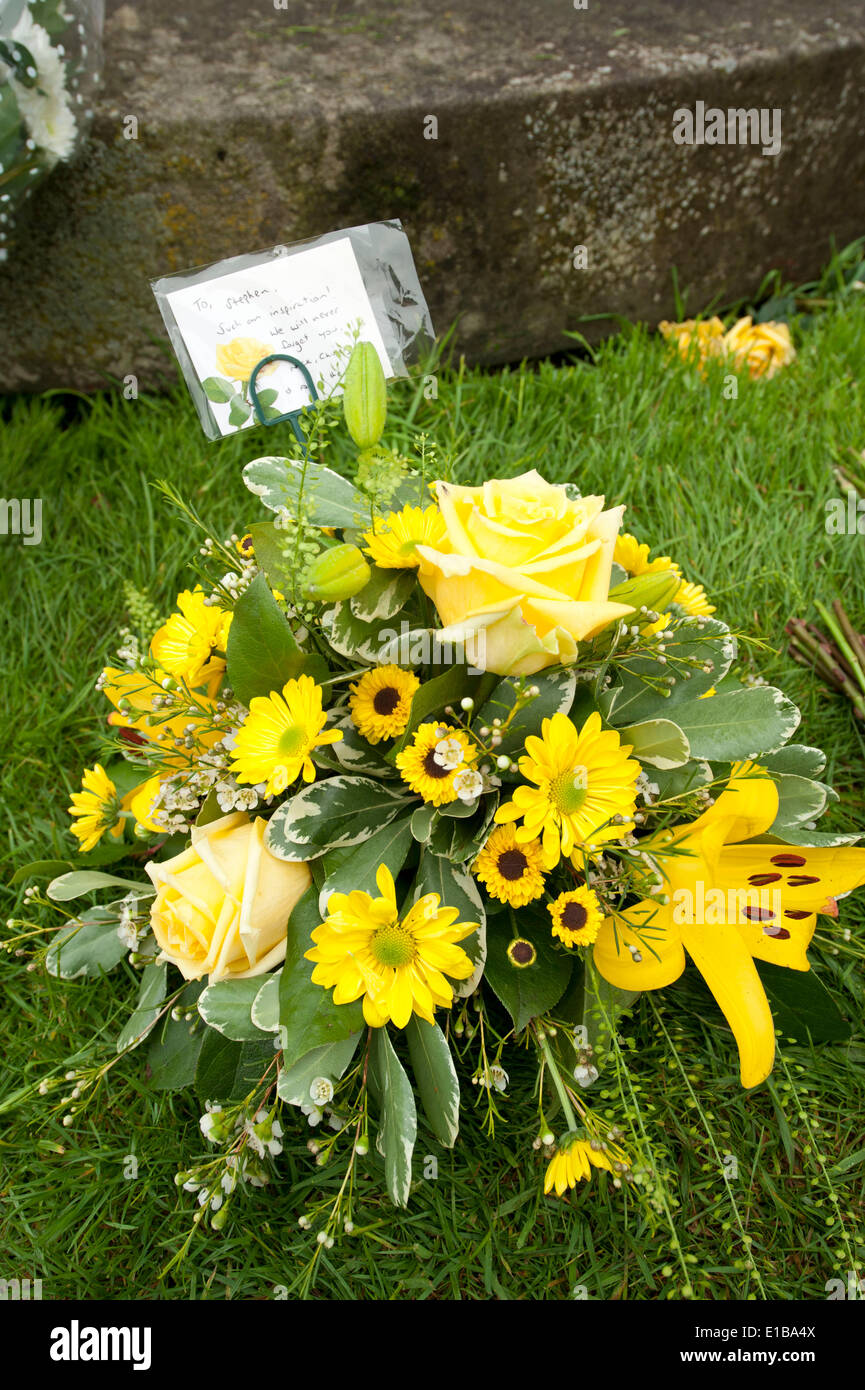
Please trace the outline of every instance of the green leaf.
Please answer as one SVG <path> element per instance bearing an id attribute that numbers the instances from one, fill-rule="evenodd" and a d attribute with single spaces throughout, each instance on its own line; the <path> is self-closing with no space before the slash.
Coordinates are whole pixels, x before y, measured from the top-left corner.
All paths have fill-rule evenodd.
<path id="1" fill-rule="evenodd" d="M 304 953 L 312 946 L 311 933 L 321 922 L 316 890 L 310 886 L 295 907 L 289 920 L 286 958 L 280 978 L 279 995 L 279 1016 L 284 1068 L 290 1068 L 313 1047 L 343 1040 L 363 1027 L 362 1004 L 358 1001 L 343 1005 L 333 1004 L 332 991 L 312 982 L 313 963 L 305 959 Z"/>
<path id="2" fill-rule="evenodd" d="M 399 775 L 376 745 L 371 745 L 360 735 L 347 714 L 333 720 L 330 726 L 343 732 L 343 738 L 326 750 L 326 755 L 349 773 L 370 773 L 379 778 L 394 778 Z"/>
<path id="3" fill-rule="evenodd" d="M 286 681 L 299 675 L 304 669 L 305 654 L 299 648 L 286 617 L 273 597 L 264 574 L 259 574 L 241 595 L 236 605 L 227 643 L 227 670 L 228 680 L 237 698 L 248 707 L 252 698 L 281 690 Z"/>
<path id="4" fill-rule="evenodd" d="M 200 827 L 205 826 L 221 818 L 225 813 L 220 806 L 216 791 L 212 788 L 208 793 L 195 820 L 195 826 Z"/>
<path id="5" fill-rule="evenodd" d="M 695 760 L 673 769 L 655 769 L 648 779 L 659 787 L 658 797 L 660 801 L 682 796 L 708 784 L 714 779 L 710 765 L 704 760 Z"/>
<path id="6" fill-rule="evenodd" d="M 650 657 L 629 658 L 615 668 L 620 681 L 601 697 L 601 710 L 614 726 L 630 725 L 654 718 L 672 718 L 684 730 L 684 723 L 673 710 L 681 703 L 691 703 L 718 683 L 728 670 L 736 654 L 736 642 L 725 624 L 707 616 L 697 622 L 685 624 L 665 638 L 668 660 L 664 665 Z M 648 676 L 656 680 L 668 677 L 674 668 L 669 658 L 674 656 L 679 660 L 701 664 L 712 663 L 712 671 L 693 669 L 689 679 L 679 678 L 666 698 L 646 684 L 640 676 Z M 710 705 L 718 697 L 703 702 Z"/>
<path id="7" fill-rule="evenodd" d="M 128 945 L 118 936 L 119 916 L 117 911 L 111 908 L 93 907 L 55 935 L 46 954 L 45 963 L 49 973 L 64 979 L 72 979 L 82 975 L 97 976 L 112 969 L 129 951 Z"/>
<path id="8" fill-rule="evenodd" d="M 416 1108 L 411 1084 L 395 1052 L 385 1027 L 374 1029 L 370 1051 L 369 1085 L 379 1104 L 380 1118 L 376 1143 L 378 1151 L 384 1158 L 388 1191 L 395 1206 L 402 1207 L 407 1205 L 411 1185 L 412 1158 L 417 1132 Z"/>
<path id="9" fill-rule="evenodd" d="M 539 673 L 520 682 L 511 677 L 501 680 L 478 714 L 476 721 L 478 726 L 491 726 L 495 717 L 505 721 L 515 706 L 519 689 L 537 685 L 540 694 L 533 698 L 514 716 L 497 749 L 498 754 L 514 754 L 522 750 L 528 734 L 540 735 L 543 720 L 558 712 L 568 714 L 573 704 L 577 681 L 572 669 Z"/>
<path id="10" fill-rule="evenodd" d="M 261 1032 L 251 1020 L 251 1009 L 262 986 L 261 977 L 219 981 L 206 987 L 198 1001 L 198 1012 L 207 1025 L 231 1040 L 241 1042 L 254 1040 L 261 1037 Z"/>
<path id="11" fill-rule="evenodd" d="M 271 587 L 282 591 L 291 587 L 290 556 L 284 552 L 283 547 L 287 540 L 286 533 L 278 531 L 272 521 L 261 521 L 248 526 L 248 533 L 252 537 L 255 561 L 264 572 Z"/>
<path id="12" fill-rule="evenodd" d="M 688 740 L 678 725 L 667 719 L 654 719 L 619 729 L 622 741 L 632 745 L 632 756 L 645 764 L 661 769 L 669 769 L 683 765 L 690 759 L 690 749 Z"/>
<path id="13" fill-rule="evenodd" d="M 376 665 L 385 663 L 385 645 L 397 635 L 389 619 L 367 622 L 355 616 L 349 599 L 326 609 L 321 613 L 320 622 L 329 643 L 337 652 L 354 662 L 361 661 Z"/>
<path id="14" fill-rule="evenodd" d="M 319 1077 L 326 1077 L 335 1082 L 343 1076 L 354 1056 L 359 1041 L 363 1034 L 362 1029 L 339 1040 L 318 1046 L 307 1052 L 291 1066 L 280 1071 L 277 1088 L 280 1099 L 290 1104 L 299 1105 L 311 1103 L 310 1088 L 312 1081 Z"/>
<path id="15" fill-rule="evenodd" d="M 10 880 L 10 886 L 16 886 L 30 878 L 49 878 L 53 879 L 72 868 L 73 861 L 52 859 L 33 861 L 19 867 Z"/>
<path id="16" fill-rule="evenodd" d="M 385 865 L 396 879 L 407 857 L 412 841 L 410 818 L 405 815 L 378 830 L 361 844 L 328 852 L 323 859 L 326 874 L 320 901 L 334 891 L 347 893 L 356 889 L 370 893 L 374 897 L 380 896 L 376 885 L 376 874 L 380 865 Z"/>
<path id="17" fill-rule="evenodd" d="M 235 426 L 242 426 L 249 418 L 252 412 L 252 407 L 240 394 L 236 394 L 231 397 L 229 416 L 229 424 Z"/>
<path id="18" fill-rule="evenodd" d="M 414 839 L 422 844 L 428 844 L 437 816 L 435 807 L 430 804 L 425 804 L 415 809 L 410 818 L 411 833 Z"/>
<path id="19" fill-rule="evenodd" d="M 745 688 L 676 706 L 676 720 L 689 741 L 692 758 L 719 761 L 731 761 L 779 749 L 794 731 L 800 720 L 799 710 L 779 689 L 765 687 Z"/>
<path id="20" fill-rule="evenodd" d="M 405 1031 L 413 1069 L 424 1112 L 436 1138 L 446 1147 L 453 1147 L 458 1134 L 460 1092 L 458 1079 L 448 1044 L 438 1025 L 431 1025 L 413 1013 Z"/>
<path id="21" fill-rule="evenodd" d="M 850 1037 L 852 1030 L 850 1023 L 841 1014 L 832 996 L 813 971 L 796 971 L 762 962 L 754 961 L 770 1002 L 776 1027 L 785 1035 L 803 1043 L 809 1038 L 815 1043 L 843 1041 Z"/>
<path id="22" fill-rule="evenodd" d="M 820 749 L 804 745 L 788 744 L 772 754 L 761 755 L 760 762 L 771 773 L 781 773 L 790 774 L 809 779 L 819 779 L 826 766 L 826 755 Z"/>
<path id="23" fill-rule="evenodd" d="M 494 795 L 488 795 L 480 799 L 480 805 L 466 817 L 454 820 L 444 814 L 445 808 L 436 815 L 427 844 L 432 852 L 461 864 L 473 861 L 489 834 L 498 804 L 498 798 Z"/>
<path id="24" fill-rule="evenodd" d="M 181 1090 L 193 1085 L 203 1041 L 208 1031 L 195 1015 L 190 1021 L 183 1018 L 173 1019 L 169 1010 L 162 1023 L 152 1031 L 147 1061 L 148 1086 L 157 1090 Z M 195 1003 L 204 985 L 204 981 L 191 981 L 178 997 L 175 1007 L 185 1011 Z"/>
<path id="25" fill-rule="evenodd" d="M 167 967 L 165 963 L 147 965 L 142 973 L 138 1003 L 118 1036 L 116 1047 L 119 1053 L 131 1045 L 140 1043 L 148 1034 L 157 1022 L 161 1012 L 167 989 Z"/>
<path id="26" fill-rule="evenodd" d="M 276 1059 L 271 1036 L 260 1041 L 236 1042 L 207 1027 L 202 1044 L 195 1075 L 195 1091 L 201 1101 L 243 1100 L 255 1087 Z"/>
<path id="27" fill-rule="evenodd" d="M 369 839 L 381 826 L 395 819 L 408 801 L 381 783 L 362 777 L 337 776 L 308 786 L 278 808 L 269 823 L 266 835 L 267 846 L 275 856 L 294 862 L 302 862 L 316 857 L 328 849 L 355 845 Z"/>
<path id="28" fill-rule="evenodd" d="M 263 1032 L 277 1032 L 279 1028 L 279 982 L 282 969 L 266 976 L 253 1002 L 251 1009 L 251 1019 L 256 1028 Z M 258 977 L 260 983 L 262 977 Z"/>
<path id="29" fill-rule="evenodd" d="M 478 930 L 458 944 L 475 966 L 472 976 L 462 981 L 454 980 L 450 981 L 456 998 L 466 997 L 473 992 L 484 971 L 487 954 L 486 915 L 482 899 L 474 880 L 460 865 L 422 848 L 417 875 L 412 890 L 413 902 L 428 893 L 436 893 L 442 905 L 459 910 L 458 922 L 478 922 Z"/>
<path id="30" fill-rule="evenodd" d="M 392 618 L 403 608 L 417 583 L 415 570 L 386 569 L 371 565 L 371 577 L 363 589 L 349 600 L 352 614 L 363 621 L 370 622 Z"/>
<path id="31" fill-rule="evenodd" d="M 201 382 L 206 398 L 213 403 L 225 404 L 232 400 L 235 394 L 232 384 L 226 380 L 216 377 L 208 377 Z"/>
<path id="32" fill-rule="evenodd" d="M 79 870 L 64 874 L 52 880 L 47 889 L 47 896 L 57 902 L 65 902 L 102 887 L 120 887 L 141 897 L 151 896 L 156 892 L 151 884 L 129 880 L 95 870 Z"/>
<path id="33" fill-rule="evenodd" d="M 778 812 L 769 832 L 783 837 L 787 828 L 800 825 L 804 822 L 817 820 L 826 808 L 827 796 L 826 789 L 819 783 L 798 775 L 775 772 L 771 774 L 779 795 Z"/>
<path id="34" fill-rule="evenodd" d="M 335 472 L 317 463 L 270 456 L 250 461 L 243 470 L 244 481 L 251 492 L 260 498 L 266 507 L 275 511 L 285 508 L 293 518 L 297 518 L 301 496 L 304 519 L 315 526 L 341 528 L 365 525 L 369 520 L 369 508 L 365 499 L 352 484 Z"/>
<path id="35" fill-rule="evenodd" d="M 273 406 L 278 396 L 278 390 L 271 388 L 257 391 L 258 403 L 262 408 L 266 407 Z"/>
<path id="36" fill-rule="evenodd" d="M 453 664 L 440 674 L 421 684 L 413 696 L 409 720 L 404 734 L 392 751 L 391 757 L 407 746 L 419 725 L 431 720 L 433 716 L 443 716 L 446 705 L 457 705 L 462 698 L 468 696 L 474 698 L 481 692 L 481 699 L 485 700 L 490 689 L 500 678 L 491 675 L 471 676 L 464 664 Z"/>
<path id="37" fill-rule="evenodd" d="M 546 910 L 538 911 L 529 905 L 516 913 L 506 912 L 487 919 L 487 958 L 483 977 L 512 1016 L 515 1032 L 519 1033 L 535 1017 L 553 1008 L 569 985 L 574 957 L 554 947 L 549 916 Z M 529 940 L 536 949 L 536 960 L 526 967 L 513 966 L 507 955 L 507 947 L 517 937 Z"/>

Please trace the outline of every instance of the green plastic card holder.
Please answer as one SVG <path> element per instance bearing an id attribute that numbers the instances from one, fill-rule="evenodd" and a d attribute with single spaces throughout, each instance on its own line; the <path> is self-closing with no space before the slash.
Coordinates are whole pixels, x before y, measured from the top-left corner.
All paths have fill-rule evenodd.
<path id="1" fill-rule="evenodd" d="M 266 418 L 258 396 L 256 382 L 259 371 L 265 366 L 274 361 L 285 361 L 298 368 L 305 380 L 310 394 L 311 401 L 319 400 L 318 393 L 309 370 L 301 360 L 286 354 L 275 353 L 262 358 L 254 368 L 249 381 L 249 396 L 258 422 L 267 426 L 272 426 L 287 421 L 291 424 L 295 437 L 305 449 L 307 441 L 299 422 L 303 411 L 306 407 L 293 411 L 286 412 L 270 419 Z"/>

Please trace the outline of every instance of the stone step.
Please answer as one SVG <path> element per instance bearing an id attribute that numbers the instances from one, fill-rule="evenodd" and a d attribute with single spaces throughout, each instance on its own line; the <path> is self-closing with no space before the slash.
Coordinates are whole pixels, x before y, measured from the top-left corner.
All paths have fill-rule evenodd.
<path id="1" fill-rule="evenodd" d="M 437 330 L 460 318 L 455 344 L 473 360 L 503 362 L 569 347 L 568 329 L 597 338 L 620 315 L 654 322 L 673 313 L 673 266 L 693 312 L 711 301 L 752 293 L 773 266 L 795 281 L 813 276 L 830 251 L 865 231 L 865 10 L 860 0 L 729 0 L 709 6 L 686 0 L 589 0 L 583 10 L 569 0 L 455 0 L 451 5 L 393 0 L 145 0 L 108 2 L 104 83 L 88 152 L 76 168 L 58 170 L 19 218 L 19 244 L 0 273 L 0 389 L 93 388 L 134 374 L 143 386 L 175 377 L 148 280 L 161 273 L 367 221 L 400 217 L 409 235 Z M 710 138 L 720 129 L 711 109 L 764 111 L 780 115 L 780 150 L 759 143 L 676 143 L 677 111 L 700 104 Z"/>

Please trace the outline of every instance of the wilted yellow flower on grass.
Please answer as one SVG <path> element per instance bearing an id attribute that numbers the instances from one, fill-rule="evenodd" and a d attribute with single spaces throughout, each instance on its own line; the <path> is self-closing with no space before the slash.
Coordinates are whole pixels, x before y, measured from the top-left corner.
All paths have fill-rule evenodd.
<path id="1" fill-rule="evenodd" d="M 231 769 L 239 782 L 253 784 L 266 783 L 265 796 L 279 795 L 302 774 L 304 781 L 312 782 L 316 776 L 311 754 L 317 747 L 334 743 L 342 739 L 342 731 L 324 729 L 327 718 L 322 706 L 322 692 L 310 676 L 302 675 L 286 682 L 281 692 L 273 691 L 266 697 L 254 697 L 250 703 L 250 712 L 236 736 Z"/>
<path id="2" fill-rule="evenodd" d="M 628 758 L 632 746 L 622 744 L 618 732 L 603 729 L 600 714 L 593 710 L 580 731 L 562 712 L 542 721 L 542 737 L 531 735 L 526 740 L 526 754 L 519 759 L 520 774 L 535 786 L 518 785 L 511 800 L 499 806 L 494 819 L 500 824 L 523 819 L 515 833 L 518 845 L 541 836 L 545 869 L 553 868 L 562 856 L 569 857 L 581 846 L 590 852 L 607 841 L 620 839 L 634 827 L 631 817 L 636 803 L 636 780 L 641 770 L 638 762 Z"/>
<path id="3" fill-rule="evenodd" d="M 659 330 L 667 341 L 677 350 L 680 357 L 686 361 L 694 359 L 702 369 L 708 357 L 715 357 L 723 355 L 724 347 L 724 327 L 720 318 L 714 316 L 705 320 L 690 319 L 677 323 L 669 321 L 661 321 L 658 325 Z"/>
<path id="4" fill-rule="evenodd" d="M 364 534 L 367 552 L 380 568 L 417 568 L 420 562 L 415 548 L 421 543 L 441 552 L 448 549 L 446 526 L 437 506 L 431 505 L 424 509 L 414 506 L 406 506 L 399 511 L 390 513 L 372 529 Z"/>
<path id="5" fill-rule="evenodd" d="M 88 852 L 94 848 L 107 830 L 117 839 L 123 834 L 123 823 L 120 819 L 120 802 L 115 784 L 107 775 L 101 765 L 97 763 L 94 768 L 85 770 L 83 774 L 81 791 L 72 795 L 72 803 L 67 812 L 73 817 L 72 833 L 81 841 L 79 852 Z"/>
<path id="6" fill-rule="evenodd" d="M 350 688 L 349 708 L 352 722 L 362 737 L 372 744 L 401 735 L 408 724 L 413 696 L 420 685 L 418 678 L 412 673 L 391 664 L 378 667 L 366 672 Z"/>
<path id="7" fill-rule="evenodd" d="M 583 885 L 563 893 L 548 907 L 552 920 L 552 934 L 569 947 L 586 946 L 592 944 L 597 937 L 604 920 L 601 904 L 594 891 Z"/>
<path id="8" fill-rule="evenodd" d="M 333 991 L 334 1004 L 349 1003 L 363 996 L 363 1015 L 368 1026 L 381 1027 L 389 1021 L 403 1029 L 414 1013 L 433 1025 L 435 1007 L 451 1008 L 454 993 L 446 976 L 459 980 L 470 978 L 474 968 L 469 956 L 456 944 L 477 930 L 477 923 L 459 923 L 459 909 L 441 906 L 439 895 L 432 892 L 421 897 L 401 920 L 398 913 L 394 880 L 386 866 L 381 864 L 375 877 L 380 895 L 377 899 L 360 889 L 347 894 L 336 892 L 330 895 L 326 920 L 310 934 L 315 946 L 304 954 L 315 963 L 311 981 Z"/>
<path id="9" fill-rule="evenodd" d="M 515 907 L 521 907 L 541 896 L 544 888 L 541 846 L 539 840 L 530 840 L 518 845 L 514 825 L 502 825 L 493 830 L 480 852 L 473 866 L 473 871 L 493 898 Z"/>
<path id="10" fill-rule="evenodd" d="M 724 340 L 724 351 L 733 358 L 736 369 L 746 366 L 752 378 L 764 377 L 771 378 L 795 357 L 789 326 L 785 323 L 768 322 L 754 323 L 749 315 L 737 321 L 726 334 Z"/>
<path id="11" fill-rule="evenodd" d="M 178 595 L 178 609 L 156 633 L 151 641 L 151 651 L 154 659 L 166 672 L 193 688 L 207 684 L 209 694 L 214 695 L 226 668 L 225 653 L 232 614 L 217 605 L 207 605 L 201 585 L 191 591 L 184 591 Z"/>
<path id="12" fill-rule="evenodd" d="M 447 725 L 431 722 L 421 724 L 415 732 L 409 745 L 396 756 L 396 765 L 404 780 L 413 791 L 435 807 L 457 801 L 459 790 L 455 782 L 458 774 L 465 771 L 477 759 L 477 749 L 463 731 Z"/>

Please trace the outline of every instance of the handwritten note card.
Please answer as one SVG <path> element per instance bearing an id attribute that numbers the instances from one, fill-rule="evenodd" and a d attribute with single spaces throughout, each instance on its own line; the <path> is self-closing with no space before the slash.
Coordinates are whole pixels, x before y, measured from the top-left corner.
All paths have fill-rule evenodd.
<path id="1" fill-rule="evenodd" d="M 271 353 L 282 353 L 302 360 L 317 385 L 323 379 L 325 392 L 332 391 L 348 360 L 336 350 L 350 348 L 356 328 L 361 339 L 373 342 L 387 377 L 394 375 L 351 242 L 345 237 L 241 270 L 233 271 L 168 293 L 166 299 L 222 436 L 256 423 L 248 383 L 256 364 Z M 255 385 L 268 418 L 303 407 L 309 401 L 309 391 L 300 374 L 288 364 L 275 363 L 259 372 Z"/>

